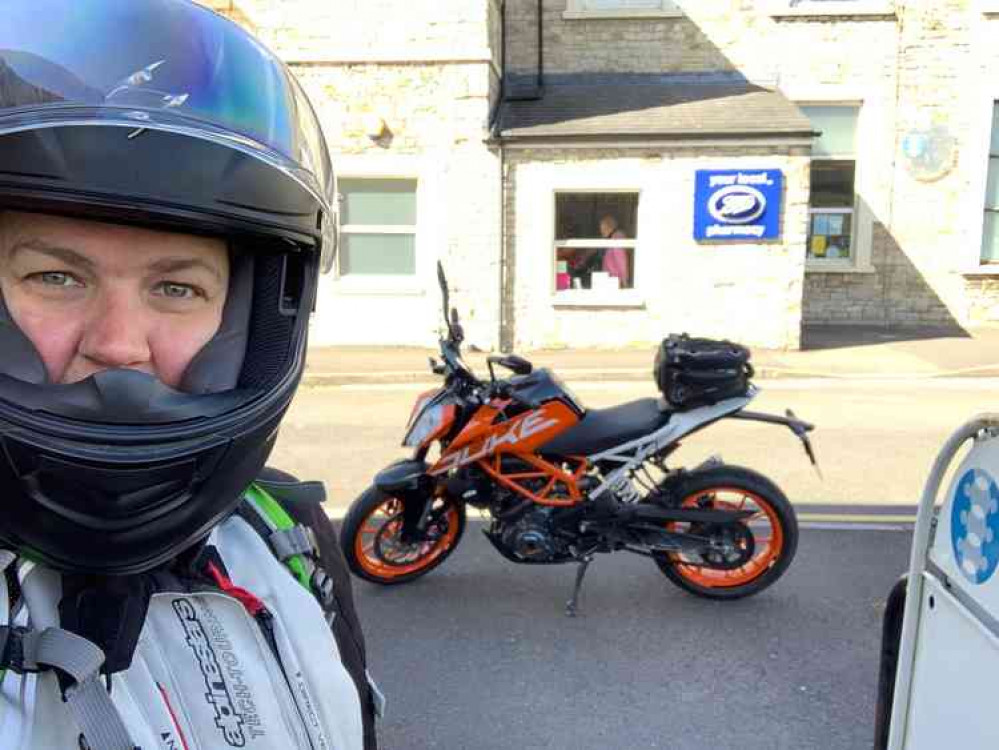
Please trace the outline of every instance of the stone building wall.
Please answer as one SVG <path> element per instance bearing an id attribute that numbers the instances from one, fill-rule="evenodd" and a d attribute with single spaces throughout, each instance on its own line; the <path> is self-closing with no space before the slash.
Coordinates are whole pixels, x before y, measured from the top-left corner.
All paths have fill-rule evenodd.
<path id="1" fill-rule="evenodd" d="M 485 349 L 497 345 L 499 326 L 499 172 L 497 155 L 484 144 L 500 87 L 499 0 L 281 0 L 205 0 L 248 28 L 290 65 L 315 106 L 329 144 L 337 173 L 345 177 L 396 177 L 417 179 L 417 272 L 414 278 L 323 277 L 311 332 L 312 344 L 434 344 L 441 318 L 435 268 L 438 259 L 444 263 L 453 286 L 452 303 L 462 311 L 469 341 Z"/>
<path id="2" fill-rule="evenodd" d="M 992 101 L 999 96 L 999 47 L 993 42 L 999 29 L 999 13 L 975 0 L 857 0 L 854 12 L 809 12 L 775 0 L 719 0 L 709 3 L 681 3 L 685 16 L 662 18 L 572 18 L 570 0 L 543 0 L 544 71 L 552 84 L 581 75 L 604 74 L 737 73 L 751 81 L 778 86 L 791 100 L 804 104 L 851 103 L 862 105 L 857 141 L 858 244 L 865 248 L 861 262 L 847 273 L 829 272 L 810 265 L 806 272 L 804 322 L 891 325 L 980 325 L 999 318 L 999 301 L 987 269 L 976 269 L 981 239 L 985 168 Z M 527 75 L 537 71 L 537 0 L 509 0 L 507 14 L 517 22 L 508 40 L 509 70 Z M 955 143 L 951 168 L 931 178 L 917 174 L 905 152 L 906 136 L 941 128 Z"/>

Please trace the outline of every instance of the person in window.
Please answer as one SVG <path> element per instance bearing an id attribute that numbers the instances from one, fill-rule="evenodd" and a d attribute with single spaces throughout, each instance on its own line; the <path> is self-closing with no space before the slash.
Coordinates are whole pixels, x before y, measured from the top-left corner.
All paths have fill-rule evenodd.
<path id="1" fill-rule="evenodd" d="M 568 263 L 568 271 L 573 288 L 580 288 L 587 289 L 591 288 L 592 273 L 602 269 L 601 249 L 597 248 L 571 248 L 564 256 Z"/>
<path id="2" fill-rule="evenodd" d="M 631 288 L 630 275 L 629 250 L 622 247 L 612 247 L 604 250 L 602 255 L 601 270 L 617 278 L 619 282 L 619 288 Z M 605 214 L 600 221 L 600 232 L 602 237 L 606 239 L 625 239 L 626 235 L 620 228 L 616 217 L 612 214 Z"/>
<path id="3" fill-rule="evenodd" d="M 264 466 L 303 373 L 308 325 L 320 274 L 333 263 L 335 186 L 328 151 L 311 105 L 287 67 L 231 21 L 186 0 L 117 3 L 100 0 L 5 0 L 0 35 L 0 175 L 0 506 L 0 749 L 13 750 L 196 747 L 376 749 L 373 718 L 379 695 L 366 676 L 364 640 L 355 614 L 345 561 L 321 502 L 323 489 Z"/>

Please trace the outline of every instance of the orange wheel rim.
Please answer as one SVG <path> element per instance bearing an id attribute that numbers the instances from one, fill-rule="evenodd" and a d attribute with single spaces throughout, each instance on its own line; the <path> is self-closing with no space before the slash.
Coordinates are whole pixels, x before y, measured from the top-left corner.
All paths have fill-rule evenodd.
<path id="1" fill-rule="evenodd" d="M 403 503 L 397 498 L 388 498 L 366 516 L 355 536 L 354 543 L 355 557 L 364 571 L 375 577 L 385 579 L 398 578 L 427 568 L 453 546 L 458 535 L 459 519 L 458 510 L 452 505 L 448 505 L 443 514 L 428 526 L 429 539 L 414 543 L 403 543 L 399 538 L 402 528 Z M 435 505 L 439 508 L 443 506 L 443 501 L 434 500 Z"/>
<path id="2" fill-rule="evenodd" d="M 677 572 L 690 582 L 706 588 L 729 588 L 745 585 L 757 579 L 776 563 L 784 549 L 784 536 L 780 520 L 773 506 L 758 494 L 739 488 L 719 487 L 684 498 L 680 507 L 697 506 L 702 498 L 710 498 L 710 507 L 717 509 L 736 510 L 755 510 L 754 514 L 742 522 L 749 524 L 753 536 L 754 548 L 752 556 L 741 566 L 730 569 L 719 569 L 690 564 L 683 553 L 670 553 L 669 556 Z M 673 531 L 683 531 L 691 525 L 672 522 L 669 527 Z"/>

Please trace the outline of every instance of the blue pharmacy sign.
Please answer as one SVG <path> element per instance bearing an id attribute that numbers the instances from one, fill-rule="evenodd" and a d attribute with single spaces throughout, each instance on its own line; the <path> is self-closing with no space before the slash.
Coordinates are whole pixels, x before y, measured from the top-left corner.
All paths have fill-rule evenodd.
<path id="1" fill-rule="evenodd" d="M 780 232 L 780 217 L 783 192 L 783 175 L 780 169 L 697 170 L 695 184 L 694 240 L 728 241 L 767 240 L 779 238 Z"/>

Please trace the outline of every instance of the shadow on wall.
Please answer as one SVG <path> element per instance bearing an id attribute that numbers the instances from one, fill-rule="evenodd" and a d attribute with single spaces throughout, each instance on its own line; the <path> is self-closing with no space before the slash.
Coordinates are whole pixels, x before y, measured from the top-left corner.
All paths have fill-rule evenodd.
<path id="1" fill-rule="evenodd" d="M 901 341 L 943 338 L 970 338 L 920 270 L 914 264 L 888 228 L 875 216 L 872 230 L 871 263 L 873 273 L 806 272 L 804 286 L 802 348 L 818 349 Z M 858 199 L 858 209 L 871 210 Z"/>

